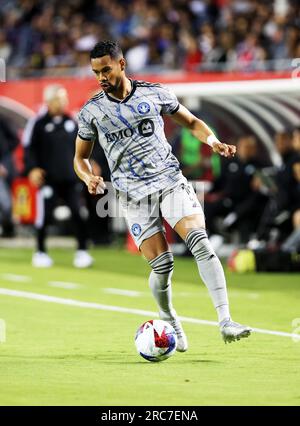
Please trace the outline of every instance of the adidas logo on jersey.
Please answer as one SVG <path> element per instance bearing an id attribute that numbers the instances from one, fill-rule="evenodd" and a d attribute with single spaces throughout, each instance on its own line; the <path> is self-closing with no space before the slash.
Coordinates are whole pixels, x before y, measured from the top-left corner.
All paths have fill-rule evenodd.
<path id="1" fill-rule="evenodd" d="M 109 116 L 105 114 L 102 118 L 101 121 L 105 121 L 110 120 Z"/>

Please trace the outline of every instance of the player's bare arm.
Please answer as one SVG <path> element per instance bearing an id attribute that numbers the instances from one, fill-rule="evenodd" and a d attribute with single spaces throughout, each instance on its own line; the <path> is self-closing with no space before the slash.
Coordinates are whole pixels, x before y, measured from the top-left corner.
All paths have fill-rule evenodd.
<path id="1" fill-rule="evenodd" d="M 93 146 L 93 142 L 88 142 L 84 140 L 77 136 L 76 140 L 76 144 L 74 162 L 74 168 L 76 173 L 81 180 L 87 185 L 89 193 L 94 195 L 99 194 L 103 194 L 106 187 L 103 180 L 102 176 L 97 176 L 93 174 L 92 167 L 89 159 L 92 152 Z"/>
<path id="2" fill-rule="evenodd" d="M 226 157 L 231 157 L 235 155 L 236 149 L 235 145 L 230 145 L 220 142 L 216 137 L 211 130 L 205 123 L 190 112 L 187 108 L 182 105 L 181 104 L 179 109 L 172 117 L 176 123 L 184 127 L 188 128 L 195 137 L 201 141 L 211 146 L 214 152 Z"/>

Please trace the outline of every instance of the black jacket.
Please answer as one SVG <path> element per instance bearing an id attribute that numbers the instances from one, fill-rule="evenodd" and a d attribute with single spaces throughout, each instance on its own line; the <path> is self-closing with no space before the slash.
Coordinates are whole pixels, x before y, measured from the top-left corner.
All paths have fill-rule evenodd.
<path id="1" fill-rule="evenodd" d="M 47 112 L 47 113 L 37 118 L 29 138 L 29 144 L 25 148 L 25 171 L 27 175 L 30 170 L 36 167 L 43 168 L 46 172 L 45 181 L 49 184 L 55 184 L 78 181 L 73 166 L 73 162 L 75 150 L 75 141 L 78 129 L 77 124 L 70 116 L 66 115 L 53 117 Z"/>

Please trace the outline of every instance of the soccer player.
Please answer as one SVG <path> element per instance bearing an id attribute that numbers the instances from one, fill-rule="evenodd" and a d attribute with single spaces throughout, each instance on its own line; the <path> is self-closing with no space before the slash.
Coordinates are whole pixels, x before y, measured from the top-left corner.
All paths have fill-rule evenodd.
<path id="1" fill-rule="evenodd" d="M 101 176 L 93 175 L 89 160 L 94 141 L 98 139 L 107 157 L 111 173 L 111 180 L 121 204 L 124 208 L 128 227 L 137 245 L 152 269 L 149 279 L 150 287 L 158 305 L 160 318 L 170 323 L 176 331 L 178 339 L 177 351 L 187 351 L 188 345 L 186 336 L 172 304 L 171 281 L 174 263 L 165 236 L 162 217 L 168 222 L 186 243 L 196 260 L 201 278 L 207 287 L 218 315 L 221 333 L 225 343 L 249 336 L 251 329 L 232 321 L 230 315 L 225 278 L 222 266 L 207 237 L 203 211 L 194 191 L 181 172 L 178 161 L 172 153 L 171 148 L 165 137 L 162 115 L 168 114 L 180 125 L 190 129 L 193 135 L 211 146 L 214 152 L 227 157 L 234 156 L 236 147 L 220 142 L 205 123 L 196 117 L 179 103 L 175 95 L 163 85 L 128 79 L 125 72 L 126 63 L 119 45 L 113 41 L 104 41 L 95 45 L 90 54 L 92 68 L 102 90 L 85 104 L 79 113 L 79 125 L 74 162 L 74 167 L 77 174 L 86 184 L 91 194 L 104 193 L 105 184 Z"/>

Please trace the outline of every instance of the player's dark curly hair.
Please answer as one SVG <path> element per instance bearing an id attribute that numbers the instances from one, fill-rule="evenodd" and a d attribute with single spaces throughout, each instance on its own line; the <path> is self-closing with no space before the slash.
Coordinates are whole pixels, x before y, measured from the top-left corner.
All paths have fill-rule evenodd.
<path id="1" fill-rule="evenodd" d="M 117 42 L 108 40 L 98 42 L 91 51 L 90 54 L 90 58 L 93 59 L 105 56 L 106 55 L 110 55 L 111 59 L 116 59 L 123 56 L 122 50 Z"/>

